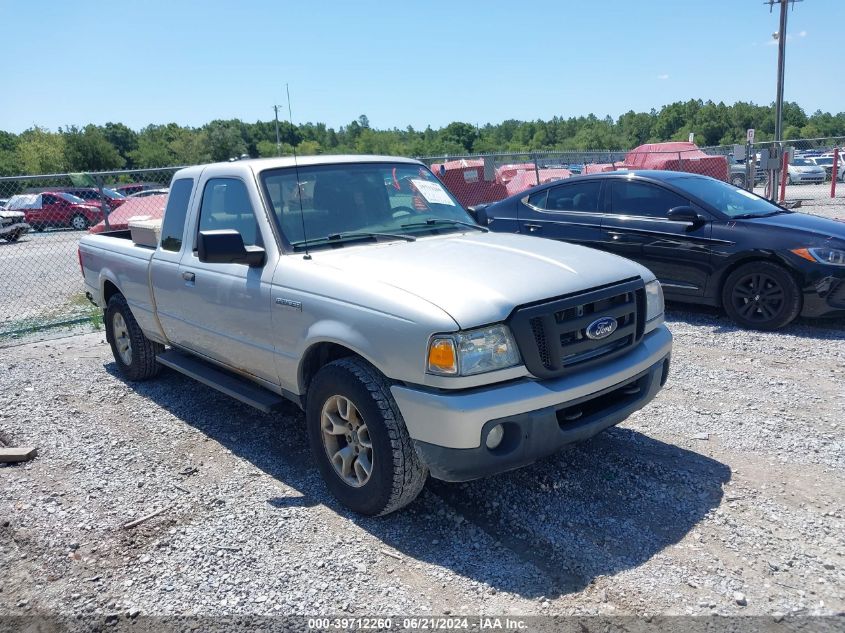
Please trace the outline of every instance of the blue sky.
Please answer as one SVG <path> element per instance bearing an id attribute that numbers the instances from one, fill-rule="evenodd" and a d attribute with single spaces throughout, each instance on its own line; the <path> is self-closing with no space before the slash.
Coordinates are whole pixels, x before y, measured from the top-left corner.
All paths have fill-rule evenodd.
<path id="1" fill-rule="evenodd" d="M 771 103 L 775 93 L 777 9 L 772 15 L 761 0 L 558 0 L 554 2 L 483 1 L 419 2 L 369 0 L 288 2 L 278 0 L 192 1 L 0 0 L 0 22 L 4 27 L 0 128 L 17 133 L 35 124 L 53 129 L 67 125 L 119 121 L 137 129 L 149 123 L 201 124 L 217 118 L 272 119 L 272 104 L 285 104 L 285 83 L 290 84 L 294 122 L 320 121 L 336 128 L 365 113 L 374 128 L 442 126 L 456 119 L 479 125 L 511 118 L 529 120 L 589 114 L 617 116 L 628 110 L 644 111 L 687 98 Z M 836 113 L 845 109 L 845 0 L 803 0 L 789 14 L 785 97 L 802 105 L 809 112 L 819 109 Z"/>

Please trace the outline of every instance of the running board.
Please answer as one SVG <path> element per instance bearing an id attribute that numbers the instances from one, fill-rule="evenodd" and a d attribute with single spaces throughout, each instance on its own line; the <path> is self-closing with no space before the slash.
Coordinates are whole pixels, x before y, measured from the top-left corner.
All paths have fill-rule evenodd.
<path id="1" fill-rule="evenodd" d="M 227 395 L 261 411 L 267 413 L 277 410 L 286 403 L 286 399 L 281 396 L 223 369 L 216 367 L 193 356 L 174 349 L 170 349 L 156 356 L 157 363 L 177 371 Z"/>

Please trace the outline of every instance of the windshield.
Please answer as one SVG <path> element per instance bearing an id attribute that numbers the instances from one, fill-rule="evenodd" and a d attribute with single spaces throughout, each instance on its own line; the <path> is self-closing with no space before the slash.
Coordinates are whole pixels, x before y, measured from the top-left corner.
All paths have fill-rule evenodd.
<path id="1" fill-rule="evenodd" d="M 434 232 L 467 230 L 458 223 L 474 223 L 467 213 L 431 172 L 425 166 L 402 163 L 354 163 L 299 167 L 298 174 L 294 168 L 268 170 L 260 174 L 266 195 L 271 202 L 282 233 L 294 247 L 313 246 L 340 244 L 339 238 L 348 234 L 376 233 L 391 234 L 382 237 L 419 236 Z"/>
<path id="2" fill-rule="evenodd" d="M 671 183 L 680 189 L 701 200 L 713 206 L 726 215 L 733 218 L 770 215 L 786 212 L 781 208 L 755 194 L 716 179 L 699 176 L 690 176 L 688 177 L 679 177 L 671 179 Z"/>
<path id="3" fill-rule="evenodd" d="M 824 157 L 820 158 L 816 158 L 814 162 L 818 165 L 832 165 L 833 163 L 833 158 L 831 157 Z"/>
<path id="4" fill-rule="evenodd" d="M 800 158 L 797 158 L 793 160 L 791 164 L 795 166 L 813 166 L 813 164 L 809 160 Z"/>
<path id="5" fill-rule="evenodd" d="M 68 201 L 74 204 L 88 204 L 86 201 L 72 194 L 66 193 L 58 193 L 57 195 Z"/>
<path id="6" fill-rule="evenodd" d="M 122 199 L 126 197 L 124 195 L 112 189 L 104 188 L 103 191 L 108 198 L 113 199 Z"/>

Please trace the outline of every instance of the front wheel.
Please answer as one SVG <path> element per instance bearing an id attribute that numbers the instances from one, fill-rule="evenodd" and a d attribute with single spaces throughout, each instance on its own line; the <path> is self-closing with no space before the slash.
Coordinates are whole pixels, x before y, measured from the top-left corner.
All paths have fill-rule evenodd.
<path id="1" fill-rule="evenodd" d="M 765 330 L 774 330 L 785 326 L 793 321 L 800 312 L 802 303 L 800 290 L 797 283 L 791 274 L 781 266 L 770 262 L 758 261 L 741 266 L 731 273 L 726 280 L 723 288 L 722 297 L 723 306 L 728 315 L 742 328 Z"/>
<path id="2" fill-rule="evenodd" d="M 745 177 L 741 175 L 735 175 L 731 177 L 731 184 L 742 189 L 745 185 Z"/>
<path id="3" fill-rule="evenodd" d="M 4 236 L 4 239 L 8 241 L 9 242 L 14 242 L 18 241 L 22 234 L 22 232 L 20 231 L 16 231 Z"/>
<path id="4" fill-rule="evenodd" d="M 164 346 L 151 340 L 146 337 L 135 319 L 124 296 L 120 294 L 115 294 L 109 300 L 105 315 L 106 336 L 121 374 L 131 381 L 143 381 L 157 376 L 161 372 L 161 367 L 156 361 L 156 356 L 164 350 Z"/>
<path id="5" fill-rule="evenodd" d="M 78 214 L 71 219 L 71 227 L 76 230 L 84 230 L 88 228 L 89 224 L 88 220 L 82 215 Z"/>
<path id="6" fill-rule="evenodd" d="M 307 432 L 312 453 L 330 492 L 345 506 L 358 513 L 371 516 L 387 514 L 403 507 L 415 499 L 423 487 L 428 473 L 415 451 L 400 412 L 391 394 L 387 380 L 374 367 L 359 358 L 344 358 L 324 366 L 315 376 L 308 390 L 306 408 Z"/>

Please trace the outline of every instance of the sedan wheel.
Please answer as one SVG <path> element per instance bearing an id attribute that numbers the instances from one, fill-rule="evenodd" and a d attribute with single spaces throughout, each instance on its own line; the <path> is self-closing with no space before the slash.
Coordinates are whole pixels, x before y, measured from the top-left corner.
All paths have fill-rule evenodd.
<path id="1" fill-rule="evenodd" d="M 753 329 L 772 330 L 785 326 L 797 317 L 801 308 L 801 298 L 798 286 L 791 274 L 781 266 L 770 262 L 752 262 L 737 269 L 727 278 L 723 291 L 723 305 L 726 311 L 740 326 Z"/>
<path id="2" fill-rule="evenodd" d="M 89 224 L 87 220 L 84 216 L 80 215 L 75 215 L 71 220 L 71 227 L 77 230 L 83 230 L 87 228 Z"/>

